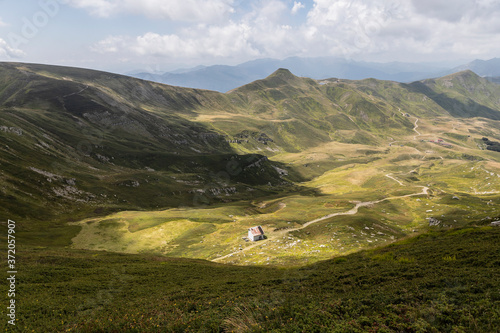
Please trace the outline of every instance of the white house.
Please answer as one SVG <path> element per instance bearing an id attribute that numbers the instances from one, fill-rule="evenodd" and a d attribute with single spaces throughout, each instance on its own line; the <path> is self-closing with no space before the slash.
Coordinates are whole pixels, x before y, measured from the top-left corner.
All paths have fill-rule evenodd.
<path id="1" fill-rule="evenodd" d="M 264 232 L 261 226 L 257 226 L 248 229 L 248 239 L 251 241 L 256 241 L 264 239 Z"/>

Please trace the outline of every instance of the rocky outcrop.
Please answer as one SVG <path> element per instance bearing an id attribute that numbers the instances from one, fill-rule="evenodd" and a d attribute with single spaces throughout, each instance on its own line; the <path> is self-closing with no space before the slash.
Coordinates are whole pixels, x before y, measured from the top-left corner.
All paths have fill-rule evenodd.
<path id="1" fill-rule="evenodd" d="M 428 218 L 429 226 L 439 226 L 441 223 L 441 221 L 433 217 Z"/>
<path id="2" fill-rule="evenodd" d="M 13 133 L 18 135 L 19 136 L 23 135 L 23 130 L 19 128 L 15 127 L 0 126 L 0 130 L 9 133 Z"/>
<path id="3" fill-rule="evenodd" d="M 268 158 L 264 156 L 255 162 L 243 168 L 245 169 L 242 170 L 246 170 L 254 167 L 258 167 L 262 165 L 261 164 L 269 160 L 268 159 Z"/>

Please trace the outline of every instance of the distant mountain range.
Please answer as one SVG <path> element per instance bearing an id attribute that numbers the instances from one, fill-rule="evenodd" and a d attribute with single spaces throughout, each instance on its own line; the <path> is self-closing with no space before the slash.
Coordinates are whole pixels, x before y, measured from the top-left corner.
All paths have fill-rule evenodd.
<path id="1" fill-rule="evenodd" d="M 402 82 L 409 82 L 439 76 L 449 69 L 440 64 L 426 63 L 420 63 L 416 64 L 399 62 L 385 63 L 357 62 L 333 57 L 304 58 L 296 57 L 291 57 L 283 60 L 271 59 L 262 59 L 246 62 L 235 66 L 217 65 L 205 67 L 201 66 L 190 69 L 184 69 L 161 74 L 144 72 L 133 72 L 127 74 L 134 77 L 171 85 L 226 92 L 259 79 L 267 77 L 279 68 L 287 68 L 296 75 L 315 79 L 338 78 L 356 80 L 372 78 Z"/>
<path id="2" fill-rule="evenodd" d="M 451 69 L 439 63 L 405 63 L 399 62 L 383 63 L 351 61 L 339 58 L 329 57 L 307 58 L 291 57 L 283 60 L 273 59 L 261 59 L 247 62 L 234 66 L 221 65 L 207 66 L 199 66 L 189 69 L 181 69 L 164 73 L 152 73 L 136 71 L 127 74 L 134 77 L 170 85 L 226 92 L 259 79 L 265 78 L 279 68 L 287 68 L 296 75 L 316 79 L 336 78 L 356 80 L 371 78 L 401 82 L 409 82 L 446 75 L 465 70 L 471 70 L 481 76 L 489 78 L 493 82 L 498 82 L 500 75 L 500 59 L 496 58 L 489 60 L 475 60 L 467 64 L 452 68 Z"/>
<path id="3" fill-rule="evenodd" d="M 445 74 L 449 74 L 465 70 L 470 70 L 494 83 L 500 83 L 500 58 L 494 58 L 489 60 L 475 60 L 467 64 L 453 68 Z"/>
<path id="4" fill-rule="evenodd" d="M 456 67 L 450 70 L 447 74 L 450 74 L 466 70 L 470 70 L 483 77 L 500 77 L 500 58 L 495 58 L 488 60 L 475 60 L 467 64 Z"/>

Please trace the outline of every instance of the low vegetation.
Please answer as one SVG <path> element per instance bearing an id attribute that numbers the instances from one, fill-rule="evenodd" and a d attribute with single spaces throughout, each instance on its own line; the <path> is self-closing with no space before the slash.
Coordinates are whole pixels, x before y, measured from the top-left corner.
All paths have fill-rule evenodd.
<path id="1" fill-rule="evenodd" d="M 298 268 L 228 266 L 199 260 L 166 258 L 162 256 L 121 254 L 95 251 L 82 251 L 48 247 L 23 247 L 19 249 L 22 277 L 18 283 L 18 317 L 16 328 L 10 331 L 31 332 L 294 332 L 497 332 L 500 325 L 500 282 L 498 272 L 500 265 L 500 227 L 466 227 L 447 230 L 436 229 L 387 247 L 357 253 Z M 6 321 L 2 321 L 3 329 L 7 329 Z"/>
<path id="2" fill-rule="evenodd" d="M 491 141 L 487 138 L 482 138 L 482 139 L 486 145 L 488 150 L 497 151 L 495 152 L 500 152 L 500 142 L 492 141 Z"/>

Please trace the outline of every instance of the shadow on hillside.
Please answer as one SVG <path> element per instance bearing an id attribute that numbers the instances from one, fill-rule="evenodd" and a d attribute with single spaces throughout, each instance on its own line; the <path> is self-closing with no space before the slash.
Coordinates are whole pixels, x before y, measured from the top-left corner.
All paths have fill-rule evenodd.
<path id="1" fill-rule="evenodd" d="M 453 116 L 459 118 L 465 118 L 482 117 L 494 120 L 500 120 L 500 112 L 480 104 L 468 98 L 466 102 L 459 101 L 459 100 L 446 96 L 446 94 L 438 93 L 433 90 L 421 82 L 414 82 L 412 83 L 403 85 L 410 91 L 423 94 L 430 98 Z"/>

